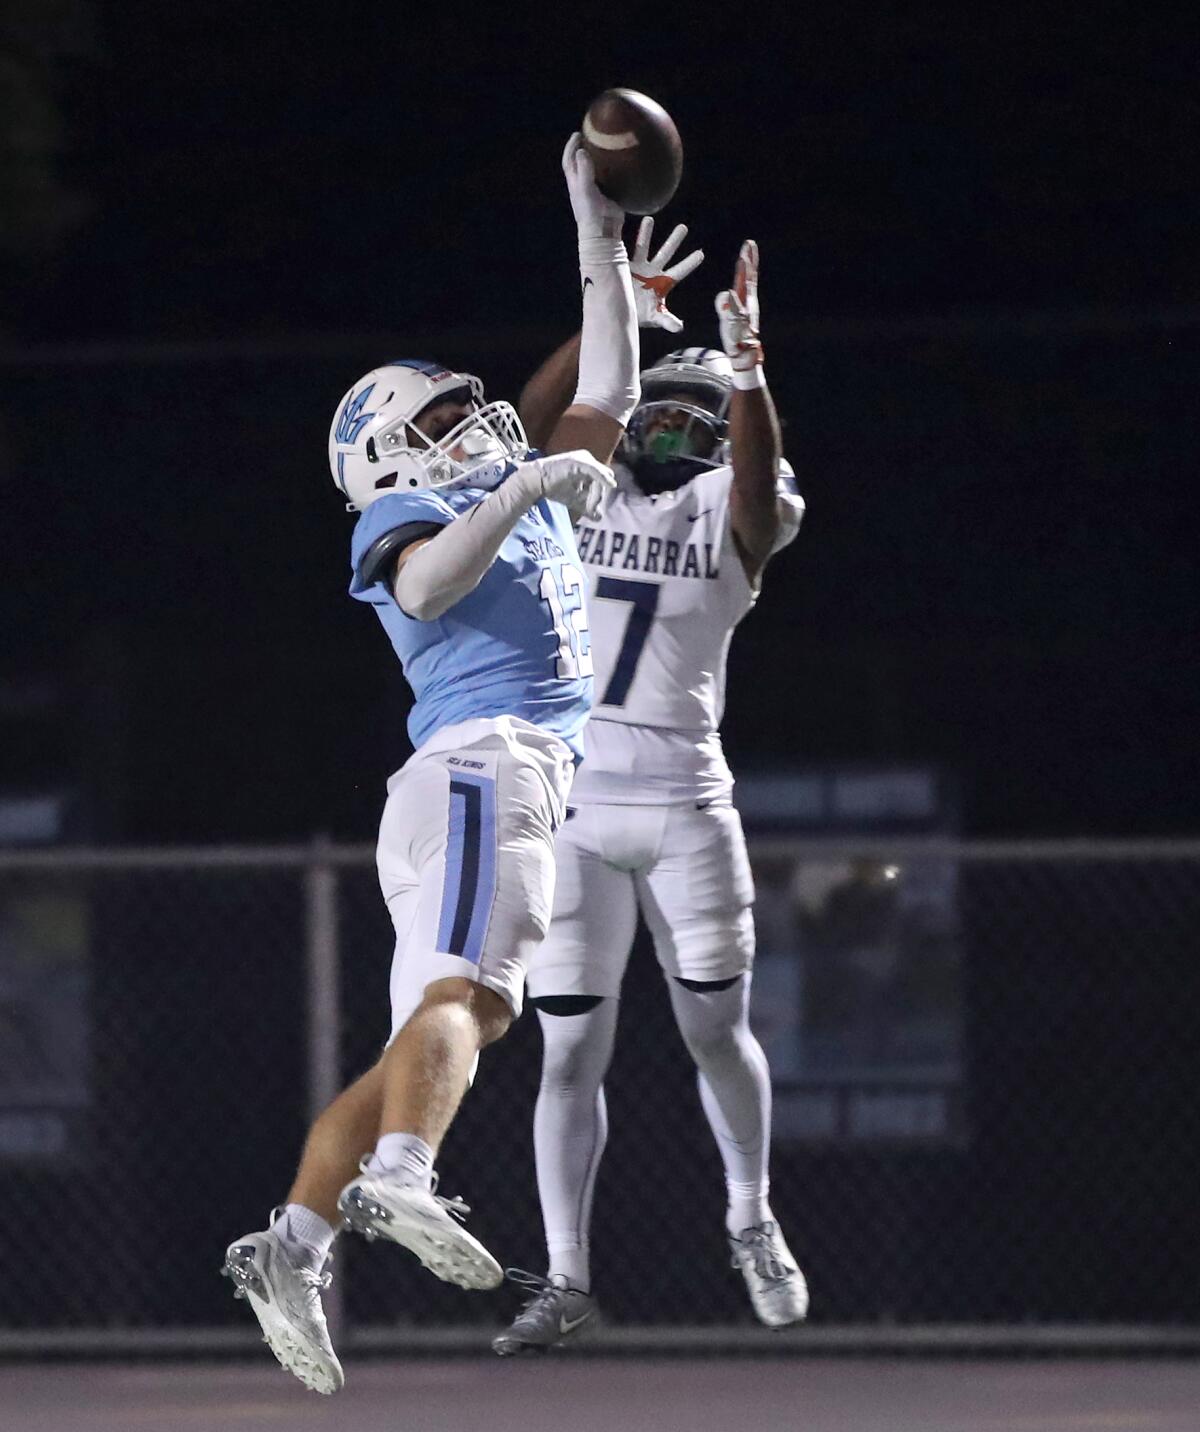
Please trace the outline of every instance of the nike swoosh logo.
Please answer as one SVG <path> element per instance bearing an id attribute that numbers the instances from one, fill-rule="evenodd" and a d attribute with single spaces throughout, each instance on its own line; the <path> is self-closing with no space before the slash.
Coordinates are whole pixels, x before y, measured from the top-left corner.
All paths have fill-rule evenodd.
<path id="1" fill-rule="evenodd" d="M 582 287 L 585 291 L 588 286 L 594 284 L 594 279 L 590 276 L 585 276 Z"/>
<path id="2" fill-rule="evenodd" d="M 579 1317 L 569 1321 L 564 1315 L 560 1315 L 559 1324 L 559 1329 L 560 1335 L 565 1335 L 572 1331 L 586 1321 L 591 1317 L 591 1310 L 588 1310 Z"/>
<path id="3" fill-rule="evenodd" d="M 687 519 L 689 523 L 693 523 L 701 517 L 710 513 L 713 509 L 704 509 L 694 514 L 689 514 Z"/>

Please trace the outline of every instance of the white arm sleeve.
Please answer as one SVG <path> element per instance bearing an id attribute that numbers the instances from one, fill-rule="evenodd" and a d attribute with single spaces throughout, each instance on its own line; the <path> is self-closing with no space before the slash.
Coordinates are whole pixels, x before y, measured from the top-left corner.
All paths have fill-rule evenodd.
<path id="1" fill-rule="evenodd" d="M 434 620 L 476 588 L 496 557 L 504 541 L 520 519 L 544 494 L 541 472 L 533 463 L 524 465 L 473 508 L 451 521 L 403 562 L 392 587 L 396 601 L 406 615 L 422 621 Z"/>
<path id="2" fill-rule="evenodd" d="M 639 352 L 638 324 L 628 257 L 621 238 L 581 235 L 579 242 L 580 271 L 583 284 L 583 318 L 576 393 L 572 402 L 597 409 L 625 426 L 640 397 L 638 368 Z"/>

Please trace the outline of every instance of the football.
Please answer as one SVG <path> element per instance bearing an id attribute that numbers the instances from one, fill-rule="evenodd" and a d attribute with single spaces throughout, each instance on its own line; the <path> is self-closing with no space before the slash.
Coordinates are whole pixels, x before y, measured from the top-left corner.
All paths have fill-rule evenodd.
<path id="1" fill-rule="evenodd" d="M 581 127 L 584 144 L 594 163 L 597 183 L 602 192 L 629 213 L 643 215 L 656 213 L 675 195 L 682 173 L 683 150 L 677 127 L 665 109 L 650 97 L 629 88 L 614 88 L 603 91 L 587 108 Z"/>

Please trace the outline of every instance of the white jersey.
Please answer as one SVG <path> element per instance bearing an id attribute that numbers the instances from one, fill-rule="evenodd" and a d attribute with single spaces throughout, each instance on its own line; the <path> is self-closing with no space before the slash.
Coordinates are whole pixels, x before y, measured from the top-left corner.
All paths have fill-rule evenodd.
<path id="1" fill-rule="evenodd" d="M 729 466 L 703 472 L 677 490 L 650 497 L 640 492 L 627 469 L 617 466 L 618 488 L 609 494 L 603 515 L 595 521 L 581 520 L 577 530 L 578 550 L 590 576 L 590 624 L 595 675 L 595 708 L 584 732 L 585 758 L 572 790 L 572 803 L 664 804 L 710 800 L 726 795 L 733 783 L 717 732 L 724 711 L 726 660 L 734 628 L 753 606 L 759 590 L 750 583 L 732 536 L 729 503 L 733 474 Z M 786 462 L 779 479 L 779 505 L 783 526 L 775 551 L 794 540 L 805 508 Z"/>

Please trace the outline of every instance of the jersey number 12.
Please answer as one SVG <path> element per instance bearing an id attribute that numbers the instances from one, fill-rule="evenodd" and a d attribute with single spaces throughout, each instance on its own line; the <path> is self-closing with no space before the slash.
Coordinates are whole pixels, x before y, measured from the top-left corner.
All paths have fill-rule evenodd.
<path id="1" fill-rule="evenodd" d="M 550 567 L 543 570 L 538 594 L 549 608 L 558 646 L 556 656 L 556 676 L 561 679 L 587 678 L 593 676 L 593 663 L 586 613 L 583 606 L 583 578 L 574 566 L 563 562 L 560 567 L 557 581 Z"/>

